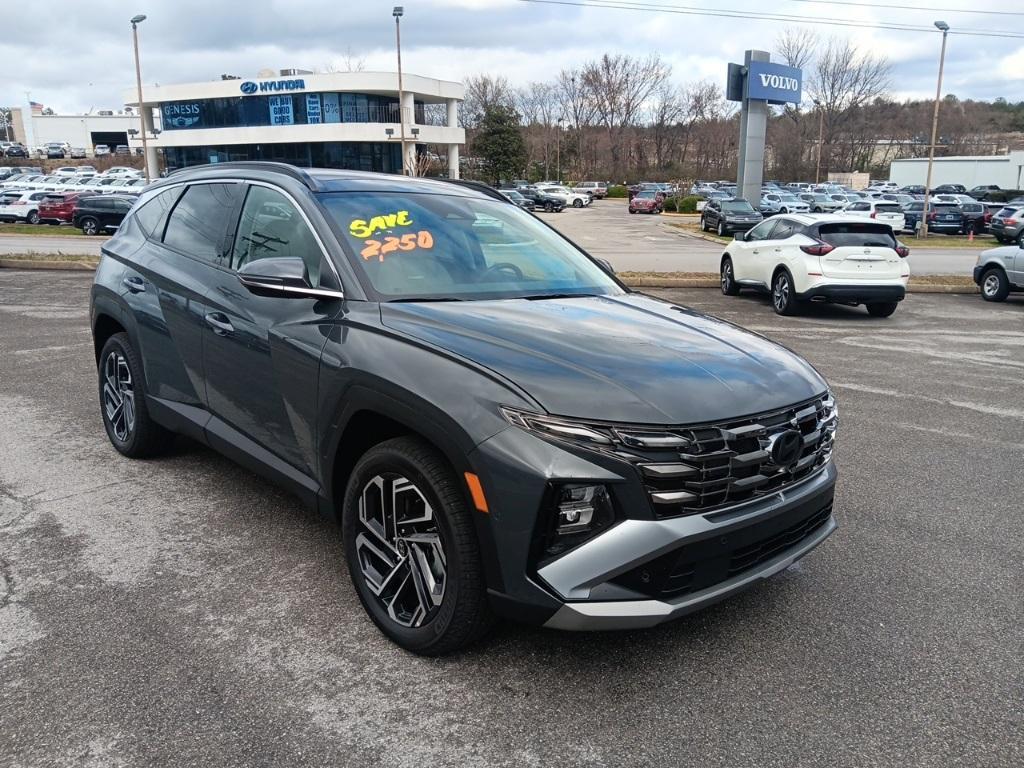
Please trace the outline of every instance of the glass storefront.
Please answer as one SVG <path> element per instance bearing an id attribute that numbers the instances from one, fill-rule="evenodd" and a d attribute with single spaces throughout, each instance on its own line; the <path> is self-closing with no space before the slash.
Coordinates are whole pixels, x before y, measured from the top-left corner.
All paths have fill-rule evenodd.
<path id="1" fill-rule="evenodd" d="M 300 92 L 167 102 L 160 104 L 162 130 L 173 130 L 331 123 L 398 123 L 398 98 L 355 93 L 319 92 Z M 416 123 L 424 122 L 424 104 L 417 101 L 414 108 Z"/>
<path id="2" fill-rule="evenodd" d="M 399 143 L 369 142 L 305 142 L 301 143 L 271 143 L 167 148 L 163 150 L 166 167 L 169 171 L 191 166 L 220 162 L 258 160 L 277 161 L 304 167 L 334 168 L 392 173 L 401 173 L 402 168 L 401 155 Z"/>

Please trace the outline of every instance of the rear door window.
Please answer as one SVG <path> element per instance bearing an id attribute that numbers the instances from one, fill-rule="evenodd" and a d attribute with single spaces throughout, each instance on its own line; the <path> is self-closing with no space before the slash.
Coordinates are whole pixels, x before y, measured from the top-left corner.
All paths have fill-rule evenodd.
<path id="1" fill-rule="evenodd" d="M 227 223 L 232 220 L 241 191 L 242 185 L 234 183 L 192 184 L 187 188 L 176 204 L 168 220 L 164 235 L 164 244 L 187 255 L 203 260 L 213 262 L 219 258 L 224 245 Z"/>
<path id="2" fill-rule="evenodd" d="M 172 187 L 161 192 L 142 205 L 133 217 L 147 235 L 159 240 L 162 234 L 168 211 L 172 208 L 174 203 L 182 190 L 182 187 Z"/>
<path id="3" fill-rule="evenodd" d="M 862 247 L 875 246 L 895 248 L 897 243 L 890 227 L 886 225 L 869 222 L 862 223 L 856 222 L 821 224 L 817 233 L 821 240 L 835 247 Z"/>
<path id="4" fill-rule="evenodd" d="M 769 240 L 784 240 L 792 236 L 799 226 L 796 222 L 784 219 L 777 220 L 776 227 L 772 230 Z"/>

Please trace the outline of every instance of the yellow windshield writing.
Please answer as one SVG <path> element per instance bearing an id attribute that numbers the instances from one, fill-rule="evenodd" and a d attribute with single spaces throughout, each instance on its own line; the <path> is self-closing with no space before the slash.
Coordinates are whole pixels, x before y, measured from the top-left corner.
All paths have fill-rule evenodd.
<path id="1" fill-rule="evenodd" d="M 350 224 L 349 231 L 353 237 L 362 239 L 368 238 L 378 231 L 390 229 L 399 226 L 407 226 L 413 223 L 407 210 L 401 210 L 396 212 L 372 217 L 369 221 L 362 219 L 355 219 Z"/>

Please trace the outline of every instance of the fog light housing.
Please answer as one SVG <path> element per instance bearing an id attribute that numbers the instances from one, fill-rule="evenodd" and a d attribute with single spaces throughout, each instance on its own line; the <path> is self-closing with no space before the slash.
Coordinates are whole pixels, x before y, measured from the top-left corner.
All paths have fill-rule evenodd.
<path id="1" fill-rule="evenodd" d="M 546 534 L 544 538 L 543 556 L 550 557 L 561 554 L 581 544 L 607 529 L 614 523 L 615 515 L 611 497 L 605 485 L 562 484 L 554 487 L 550 496 L 551 501 L 546 511 L 547 517 Z"/>

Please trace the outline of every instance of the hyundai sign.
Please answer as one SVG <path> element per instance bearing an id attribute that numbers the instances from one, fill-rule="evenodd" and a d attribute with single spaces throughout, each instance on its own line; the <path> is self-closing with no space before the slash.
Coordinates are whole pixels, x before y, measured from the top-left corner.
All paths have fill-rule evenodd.
<path id="1" fill-rule="evenodd" d="M 750 61 L 747 74 L 747 98 L 766 101 L 779 104 L 786 103 L 800 104 L 802 94 L 802 71 L 798 68 L 768 62 Z"/>
<path id="2" fill-rule="evenodd" d="M 306 86 L 303 79 L 292 79 L 288 80 L 280 80 L 253 82 L 254 81 L 243 81 L 240 85 L 241 92 L 246 95 L 250 95 L 260 92 L 272 92 L 304 90 Z"/>

